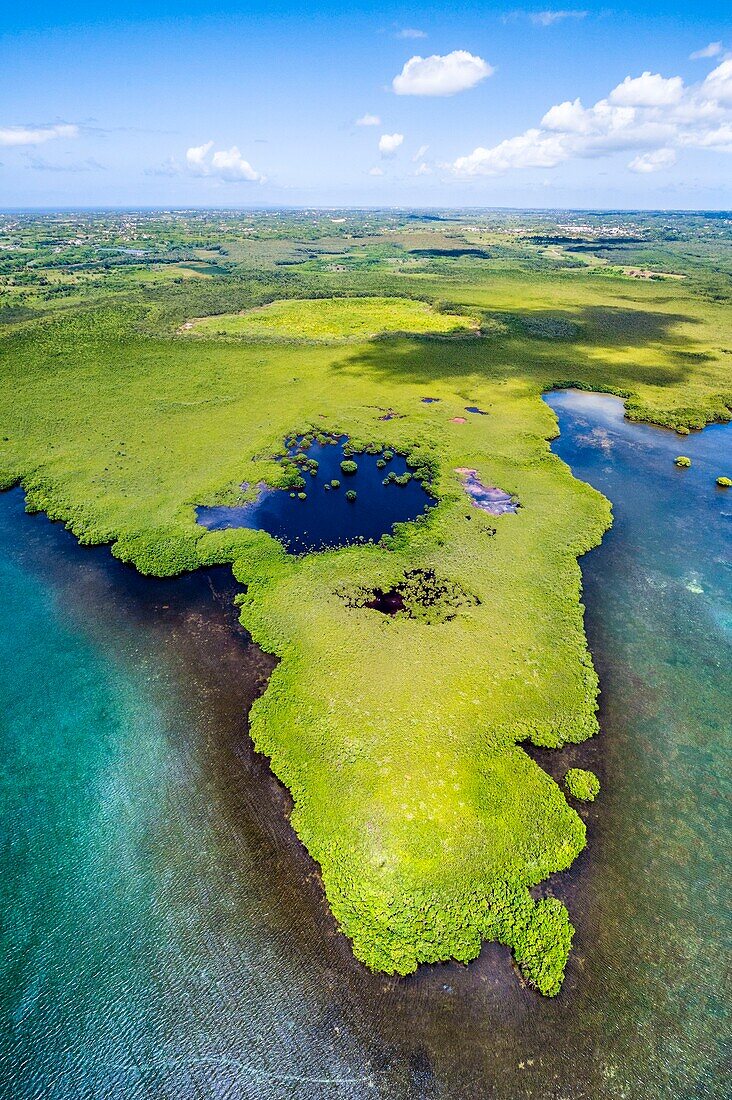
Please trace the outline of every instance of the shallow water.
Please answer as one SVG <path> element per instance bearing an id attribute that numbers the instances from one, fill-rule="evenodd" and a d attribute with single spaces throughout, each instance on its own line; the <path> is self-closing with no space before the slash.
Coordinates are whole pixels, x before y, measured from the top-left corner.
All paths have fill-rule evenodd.
<path id="1" fill-rule="evenodd" d="M 499 515 L 516 513 L 518 509 L 518 500 L 511 495 L 498 487 L 485 485 L 480 481 L 477 471 L 466 468 L 458 468 L 456 471 L 460 476 L 464 488 L 473 505 L 478 508 L 492 515 Z"/>
<path id="2" fill-rule="evenodd" d="M 287 825 L 288 798 L 248 743 L 244 713 L 264 684 L 272 662 L 253 647 L 230 613 L 234 589 L 224 569 L 165 582 L 144 580 L 101 549 L 88 550 L 42 516 L 25 516 L 19 490 L 0 495 L 0 711 L 3 715 L 1 983 L 0 1094 L 12 1098 L 327 1098 L 552 1098 L 714 1098 L 727 1096 L 721 1065 L 726 1039 L 722 997 L 728 924 L 725 918 L 724 861 L 729 845 L 724 739 L 729 733 L 731 588 L 728 552 L 732 494 L 714 488 L 714 477 L 729 470 L 732 427 L 712 427 L 687 439 L 624 421 L 618 401 L 591 395 L 551 394 L 563 433 L 554 450 L 614 501 L 615 524 L 600 548 L 583 559 L 588 634 L 603 685 L 600 737 L 583 746 L 536 755 L 557 774 L 572 764 L 591 766 L 604 782 L 598 801 L 582 811 L 589 823 L 589 846 L 570 871 L 547 886 L 569 903 L 577 934 L 562 995 L 551 1002 L 520 986 L 505 949 L 489 944 L 475 964 L 426 968 L 404 981 L 367 974 L 354 960 L 323 902 L 315 869 Z M 690 471 L 673 467 L 678 452 L 693 457 Z"/>
<path id="3" fill-rule="evenodd" d="M 197 508 L 197 521 L 211 530 L 235 527 L 245 527 L 265 531 L 281 541 L 294 553 L 331 548 L 357 542 L 379 539 L 392 531 L 394 524 L 413 520 L 436 502 L 417 480 L 411 480 L 405 485 L 383 484 L 388 474 L 402 475 L 408 470 L 404 456 L 395 455 L 383 468 L 376 467 L 381 455 L 359 454 L 352 456 L 358 467 L 356 474 L 344 474 L 339 465 L 344 458 L 343 441 L 330 444 L 313 443 L 304 453 L 319 463 L 316 476 L 304 472 L 306 500 L 286 491 L 263 488 L 255 501 L 241 506 L 210 506 Z M 348 490 L 356 491 L 356 501 L 350 501 L 345 497 Z M 334 479 L 340 482 L 338 489 L 324 488 Z"/>

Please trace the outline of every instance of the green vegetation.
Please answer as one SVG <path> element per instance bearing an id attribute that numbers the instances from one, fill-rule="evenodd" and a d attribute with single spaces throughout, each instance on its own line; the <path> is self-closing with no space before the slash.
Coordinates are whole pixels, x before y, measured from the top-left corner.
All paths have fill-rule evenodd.
<path id="1" fill-rule="evenodd" d="M 346 499 L 350 502 L 354 502 L 357 498 L 357 494 L 355 490 L 348 490 L 345 495 Z"/>
<path id="2" fill-rule="evenodd" d="M 592 771 L 578 768 L 573 768 L 568 770 L 565 776 L 565 785 L 570 793 L 575 799 L 592 802 L 600 791 L 600 783 L 597 777 Z"/>
<path id="3" fill-rule="evenodd" d="M 111 543 L 113 554 L 148 574 L 171 575 L 215 563 L 229 563 L 246 590 L 239 600 L 242 624 L 280 662 L 250 716 L 253 741 L 293 796 L 292 825 L 319 865 L 330 906 L 359 958 L 373 968 L 404 974 L 423 962 L 475 958 L 486 938 L 507 943 L 528 979 L 546 995 L 558 992 L 573 932 L 566 909 L 556 900 L 533 901 L 529 888 L 570 865 L 585 844 L 585 827 L 559 786 L 523 751 L 522 741 L 549 748 L 582 741 L 596 732 L 597 681 L 584 637 L 578 557 L 597 544 L 610 521 L 610 506 L 548 450 L 557 422 L 540 395 L 550 387 L 572 385 L 622 394 L 629 414 L 678 429 L 730 417 L 729 254 L 721 220 L 640 215 L 618 236 L 620 215 L 581 215 L 597 233 L 559 231 L 547 215 L 477 214 L 436 223 L 397 214 L 303 214 L 276 212 L 248 214 L 0 216 L 5 251 L 0 262 L 0 485 L 23 484 L 30 509 L 43 509 L 87 543 Z M 207 531 L 195 522 L 195 505 L 252 500 L 261 481 L 305 496 L 308 441 L 345 436 L 350 453 L 403 454 L 437 499 L 436 507 L 378 543 L 294 557 L 262 531 Z M 475 469 L 484 484 L 500 485 L 523 502 L 517 515 L 490 517 L 466 506 L 457 468 Z M 381 615 L 357 596 L 403 585 L 409 613 Z M 384 335 L 384 301 L 397 328 L 417 333 L 414 317 L 437 319 L 451 339 Z M 601 276 L 612 255 L 614 266 L 641 265 L 686 275 L 682 281 Z M 279 317 L 277 324 L 217 339 L 222 317 Z M 194 339 L 177 333 L 193 317 L 212 320 Z M 452 331 L 476 316 L 482 333 Z M 465 407 L 474 404 L 490 414 L 465 418 Z"/>
<path id="4" fill-rule="evenodd" d="M 247 312 L 196 319 L 184 331 L 205 335 L 253 337 L 279 337 L 289 340 L 335 341 L 353 339 L 367 339 L 386 333 L 430 334 L 434 335 L 463 334 L 471 327 L 469 319 L 434 310 L 430 304 L 408 298 L 366 297 L 358 298 L 325 298 L 276 302 Z"/>
<path id="5" fill-rule="evenodd" d="M 720 487 L 727 488 L 732 487 L 732 479 L 725 476 L 721 476 L 716 479 L 716 484 Z"/>
<path id="6" fill-rule="evenodd" d="M 444 577 L 437 576 L 432 569 L 415 569 L 407 572 L 391 589 L 389 594 L 398 596 L 402 602 L 402 608 L 397 614 L 431 623 L 445 622 L 454 618 L 462 609 L 474 606 L 479 602 L 477 598 L 463 589 L 461 585 Z M 383 589 L 358 586 L 352 589 L 346 588 L 341 594 L 349 607 L 368 607 L 385 595 Z"/>
<path id="7" fill-rule="evenodd" d="M 690 458 L 686 456 L 679 456 L 674 460 L 676 466 L 682 468 L 686 468 L 690 467 L 692 463 Z"/>
<path id="8" fill-rule="evenodd" d="M 358 471 L 358 466 L 356 462 L 350 459 L 343 459 L 340 464 L 341 471 L 346 475 L 353 475 Z"/>

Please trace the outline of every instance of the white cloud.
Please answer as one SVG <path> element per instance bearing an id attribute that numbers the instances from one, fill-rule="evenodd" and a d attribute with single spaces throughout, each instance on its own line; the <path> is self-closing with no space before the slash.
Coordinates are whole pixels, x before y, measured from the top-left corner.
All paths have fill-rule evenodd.
<path id="1" fill-rule="evenodd" d="M 646 70 L 640 77 L 634 78 L 628 77 L 610 93 L 609 99 L 611 103 L 622 106 L 635 107 L 661 107 L 678 103 L 682 97 L 684 89 L 682 77 L 663 78 L 660 74 L 652 74 Z"/>
<path id="2" fill-rule="evenodd" d="M 587 113 L 583 107 L 579 98 L 572 101 L 566 101 L 550 108 L 541 120 L 541 125 L 546 129 L 554 131 L 567 131 L 581 133 L 587 129 Z"/>
<path id="3" fill-rule="evenodd" d="M 76 125 L 64 124 L 58 124 L 51 126 L 45 126 L 33 128 L 29 127 L 18 127 L 0 128 L 0 146 L 14 147 L 21 146 L 31 146 L 45 143 L 50 140 L 61 138 L 75 138 L 79 136 L 79 129 Z"/>
<path id="4" fill-rule="evenodd" d="M 405 63 L 401 73 L 393 79 L 392 86 L 395 93 L 399 95 L 438 96 L 442 97 L 450 96 L 473 87 L 494 72 L 494 68 L 481 58 L 463 50 L 457 50 L 443 56 L 435 55 L 425 58 L 416 55 Z"/>
<path id="5" fill-rule="evenodd" d="M 427 33 L 419 29 L 407 27 L 400 29 L 396 32 L 395 37 L 399 39 L 423 39 L 427 37 Z"/>
<path id="6" fill-rule="evenodd" d="M 584 19 L 588 13 L 586 10 L 546 10 L 539 12 L 527 13 L 530 21 L 536 25 L 545 27 L 567 19 Z"/>
<path id="7" fill-rule="evenodd" d="M 207 154 L 213 146 L 213 141 L 210 141 L 200 146 L 188 148 L 186 155 L 186 161 L 191 168 L 203 165 Z"/>
<path id="8" fill-rule="evenodd" d="M 562 139 L 560 135 L 544 134 L 539 129 L 530 129 L 523 134 L 503 141 L 491 149 L 478 147 L 470 155 L 458 158 L 454 163 L 453 168 L 458 175 L 496 175 L 512 168 L 533 167 L 555 167 L 564 157 Z"/>
<path id="9" fill-rule="evenodd" d="M 707 131 L 698 137 L 693 143 L 696 147 L 710 149 L 720 152 L 732 153 L 732 124 L 727 124 L 712 130 Z M 686 141 L 681 144 L 689 144 Z"/>
<path id="10" fill-rule="evenodd" d="M 732 58 L 725 60 L 707 76 L 702 85 L 702 92 L 711 99 L 726 105 L 732 105 Z"/>
<path id="11" fill-rule="evenodd" d="M 423 143 L 419 148 L 412 158 L 413 162 L 421 161 L 429 149 L 429 145 Z"/>
<path id="12" fill-rule="evenodd" d="M 689 59 L 696 60 L 711 58 L 718 56 L 722 51 L 722 43 L 719 41 L 710 43 L 705 47 L 693 52 L 689 55 Z"/>
<path id="13" fill-rule="evenodd" d="M 381 124 L 381 120 L 379 116 L 371 113 L 367 113 L 356 120 L 355 125 L 367 127 L 374 126 L 378 126 Z"/>
<path id="14" fill-rule="evenodd" d="M 227 182 L 264 182 L 264 177 L 254 170 L 250 163 L 244 159 L 236 144 L 227 150 L 219 150 L 210 155 L 214 143 L 210 141 L 198 146 L 189 148 L 186 153 L 186 164 L 189 171 L 195 175 L 214 178 Z"/>
<path id="15" fill-rule="evenodd" d="M 638 155 L 628 164 L 628 168 L 636 173 L 647 174 L 668 168 L 674 165 L 676 161 L 676 153 L 674 149 L 668 148 L 662 148 L 650 152 Z"/>
<path id="16" fill-rule="evenodd" d="M 382 157 L 390 157 L 394 155 L 396 151 L 402 144 L 404 140 L 404 134 L 395 133 L 393 134 L 384 134 L 380 137 L 378 147 Z"/>
<path id="17" fill-rule="evenodd" d="M 373 166 L 369 171 L 369 175 L 375 177 L 380 177 L 384 175 L 383 169 L 377 166 Z"/>
<path id="18" fill-rule="evenodd" d="M 213 174 L 224 180 L 233 181 L 244 180 L 252 182 L 258 181 L 262 178 L 242 156 L 237 146 L 233 146 L 228 150 L 223 150 L 215 152 L 212 158 L 211 163 Z"/>
<path id="19" fill-rule="evenodd" d="M 432 168 L 425 162 L 420 163 L 415 171 L 415 176 L 427 176 L 432 174 Z"/>
<path id="20" fill-rule="evenodd" d="M 694 147 L 723 152 L 732 152 L 732 58 L 722 62 L 700 83 L 687 87 L 680 76 L 667 78 L 647 71 L 635 78 L 628 77 L 605 97 L 590 107 L 584 107 L 579 98 L 552 106 L 544 115 L 539 125 L 490 147 L 478 147 L 472 153 L 458 158 L 449 167 L 455 175 L 465 177 L 500 174 L 516 168 L 551 168 L 573 159 L 591 159 L 631 150 L 638 151 L 629 166 L 633 171 L 645 173 L 670 167 L 675 161 L 676 149 Z"/>

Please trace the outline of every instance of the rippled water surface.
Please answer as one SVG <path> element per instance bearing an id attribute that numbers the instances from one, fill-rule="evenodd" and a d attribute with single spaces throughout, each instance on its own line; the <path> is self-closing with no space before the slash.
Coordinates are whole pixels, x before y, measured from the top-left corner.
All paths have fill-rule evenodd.
<path id="1" fill-rule="evenodd" d="M 732 427 L 714 426 L 688 438 L 625 422 L 615 399 L 569 393 L 549 395 L 563 432 L 553 449 L 614 502 L 615 524 L 600 548 L 583 559 L 588 634 L 603 685 L 600 738 L 540 759 L 557 774 L 573 763 L 595 768 L 604 786 L 588 811 L 589 845 L 572 870 L 548 886 L 569 903 L 577 934 L 563 992 L 556 1000 L 543 1000 L 519 984 L 505 949 L 489 944 L 475 964 L 426 968 L 405 981 L 370 975 L 357 965 L 324 904 L 313 865 L 288 829 L 286 795 L 248 744 L 244 715 L 265 683 L 272 662 L 250 644 L 231 614 L 232 585 L 225 569 L 167 582 L 144 580 L 101 549 L 87 550 L 42 516 L 25 516 L 19 490 L 0 495 L 0 709 L 2 720 L 2 959 L 0 963 L 0 1091 L 11 1098 L 361 1098 L 687 1098 L 727 1096 L 724 1076 L 725 857 L 729 848 L 727 811 L 732 609 L 729 557 L 732 493 L 714 488 L 714 478 L 732 466 Z M 673 467 L 678 452 L 692 457 L 691 470 Z"/>

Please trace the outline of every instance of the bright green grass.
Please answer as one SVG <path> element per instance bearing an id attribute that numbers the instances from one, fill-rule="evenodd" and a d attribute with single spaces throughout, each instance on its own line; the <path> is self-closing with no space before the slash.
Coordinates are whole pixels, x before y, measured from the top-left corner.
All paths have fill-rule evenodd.
<path id="1" fill-rule="evenodd" d="M 527 887 L 570 865 L 585 843 L 584 825 L 556 783 L 521 749 L 521 741 L 556 747 L 594 734 L 597 684 L 584 637 L 578 556 L 597 543 L 611 518 L 607 501 L 576 479 L 547 448 L 557 422 L 539 394 L 564 381 L 627 392 L 635 411 L 675 425 L 723 416 L 730 401 L 724 347 L 727 312 L 694 300 L 687 287 L 617 286 L 591 278 L 483 277 L 450 283 L 450 300 L 495 324 L 486 337 L 431 342 L 398 337 L 373 342 L 306 344 L 141 337 L 139 313 L 122 309 L 70 315 L 10 333 L 0 341 L 3 481 L 23 480 L 30 505 L 64 521 L 86 542 L 112 542 L 114 552 L 147 573 L 170 574 L 211 562 L 230 562 L 247 589 L 240 615 L 257 642 L 281 658 L 268 687 L 252 712 L 252 737 L 294 797 L 293 825 L 320 867 L 329 903 L 359 958 L 375 968 L 406 974 L 423 961 L 474 958 L 485 938 L 511 945 L 528 978 L 547 995 L 559 990 L 572 932 L 567 912 L 557 900 L 533 902 Z M 438 507 L 382 544 L 293 558 L 261 531 L 205 532 L 195 523 L 195 504 L 239 500 L 241 482 L 276 481 L 281 471 L 272 459 L 287 435 L 312 426 L 395 447 L 425 449 L 437 464 Z M 410 569 L 431 569 L 476 598 L 448 622 L 428 622 L 351 606 L 342 594 L 356 587 L 390 587 Z M 470 507 L 455 471 L 474 467 L 482 480 L 518 495 L 519 513 L 493 519 Z M 306 315 L 312 303 L 286 302 L 285 315 Z M 454 424 L 469 403 L 489 412 Z M 387 407 L 403 416 L 381 421 Z M 439 279 L 416 285 L 439 290 Z"/>
<path id="2" fill-rule="evenodd" d="M 406 298 L 358 297 L 354 298 L 323 298 L 280 301 L 246 312 L 196 319 L 191 330 L 196 333 L 243 336 L 264 336 L 314 340 L 364 339 L 387 333 L 434 334 L 441 335 L 463 332 L 471 327 L 470 319 L 436 311 L 427 303 Z"/>

